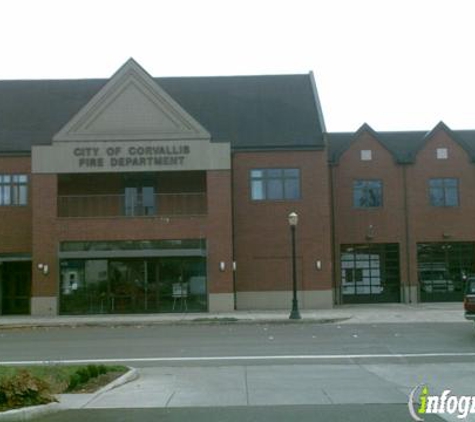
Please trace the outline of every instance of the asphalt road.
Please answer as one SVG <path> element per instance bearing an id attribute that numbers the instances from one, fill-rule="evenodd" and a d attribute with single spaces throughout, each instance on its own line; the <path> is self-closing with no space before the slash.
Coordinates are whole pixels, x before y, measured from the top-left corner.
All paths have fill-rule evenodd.
<path id="1" fill-rule="evenodd" d="M 473 323 L 463 323 L 367 324 L 354 325 L 348 324 L 222 324 L 170 325 L 148 326 L 15 329 L 0 329 L 0 362 L 83 360 L 110 359 L 114 360 L 135 359 L 134 366 L 161 364 L 160 358 L 184 358 L 197 357 L 202 358 L 225 357 L 308 356 L 361 355 L 370 357 L 376 355 L 399 357 L 406 354 L 456 354 L 450 359 L 457 359 L 457 355 L 462 355 L 467 359 L 475 361 L 475 338 Z"/>
<path id="2" fill-rule="evenodd" d="M 407 405 L 408 392 L 421 382 L 426 382 L 435 393 L 450 387 L 455 394 L 474 394 L 475 331 L 471 323 L 455 323 L 376 324 L 315 324 L 311 323 L 273 324 L 199 324 L 147 326 L 16 329 L 0 329 L 0 363 L 15 362 L 111 360 L 140 368 L 141 376 L 137 381 L 102 395 L 80 410 L 69 410 L 37 421 L 49 422 L 96 420 L 100 422 L 117 421 L 221 421 L 344 421 L 410 421 Z M 446 420 L 434 415 L 425 415 L 425 421 Z"/>

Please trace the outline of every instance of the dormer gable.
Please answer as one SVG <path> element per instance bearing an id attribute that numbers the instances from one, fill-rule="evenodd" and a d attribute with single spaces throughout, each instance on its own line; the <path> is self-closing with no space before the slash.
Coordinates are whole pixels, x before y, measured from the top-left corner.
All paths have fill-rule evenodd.
<path id="1" fill-rule="evenodd" d="M 473 149 L 464 140 L 461 136 L 458 136 L 457 132 L 452 130 L 441 120 L 432 130 L 427 133 L 418 149 L 415 151 L 414 155 L 417 159 L 417 156 L 427 145 L 432 139 L 442 132 L 446 134 L 449 139 L 459 145 L 467 154 L 469 158 L 473 159 Z"/>
<path id="2" fill-rule="evenodd" d="M 334 164 L 338 163 L 343 155 L 349 150 L 354 147 L 365 135 L 369 135 L 369 137 L 378 143 L 385 150 L 390 154 L 392 154 L 390 150 L 386 146 L 380 139 L 376 131 L 368 124 L 364 123 L 354 134 L 347 133 L 337 134 L 330 134 L 330 138 L 340 144 L 334 146 L 331 155 L 330 159 Z M 366 155 L 367 157 L 367 151 L 365 155 L 362 150 L 360 158 Z"/>

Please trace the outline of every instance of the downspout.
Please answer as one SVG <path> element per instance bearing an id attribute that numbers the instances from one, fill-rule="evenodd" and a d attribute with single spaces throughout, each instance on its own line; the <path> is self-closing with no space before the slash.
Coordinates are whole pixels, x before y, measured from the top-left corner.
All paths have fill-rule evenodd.
<path id="1" fill-rule="evenodd" d="M 404 205 L 404 213 L 405 235 L 406 261 L 407 287 L 407 297 L 408 303 L 412 303 L 412 287 L 410 271 L 411 270 L 410 259 L 410 240 L 409 217 L 409 201 L 408 197 L 407 176 L 407 164 L 402 164 L 403 174 Z"/>
<path id="2" fill-rule="evenodd" d="M 336 235 L 335 208 L 334 187 L 334 165 L 330 163 L 329 167 L 330 201 L 331 234 L 332 268 L 332 284 L 334 295 L 333 299 L 334 305 L 341 304 L 341 298 L 339 294 L 337 294 L 337 286 L 336 288 L 337 281 L 336 274 L 337 276 L 336 259 L 337 254 Z"/>
<path id="3" fill-rule="evenodd" d="M 232 237 L 232 264 L 231 264 L 233 288 L 233 304 L 234 310 L 237 310 L 237 301 L 236 278 L 236 270 L 235 247 L 235 229 L 234 206 L 234 154 L 235 153 L 231 152 L 231 167 L 230 171 L 231 183 L 231 201 Z"/>

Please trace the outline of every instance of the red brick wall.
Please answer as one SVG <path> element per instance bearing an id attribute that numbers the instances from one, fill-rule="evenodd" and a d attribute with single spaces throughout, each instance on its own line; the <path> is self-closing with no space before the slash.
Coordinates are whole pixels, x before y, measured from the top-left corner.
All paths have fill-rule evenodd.
<path id="1" fill-rule="evenodd" d="M 86 240 L 94 241 L 109 240 L 195 239 L 202 238 L 207 239 L 208 249 L 208 276 L 210 293 L 229 293 L 233 292 L 232 277 L 232 227 L 231 214 L 230 171 L 208 171 L 207 175 L 208 195 L 208 215 L 203 217 L 176 217 L 164 218 L 156 217 L 134 218 L 57 218 L 57 175 L 33 175 L 34 228 L 33 243 L 35 266 L 39 263 L 48 263 L 51 272 L 46 276 L 34 270 L 33 285 L 33 296 L 56 296 L 58 283 L 58 244 L 63 241 Z M 225 272 L 219 271 L 219 261 L 224 261 L 227 267 Z"/>
<path id="2" fill-rule="evenodd" d="M 289 212 L 296 211 L 299 215 L 299 223 L 297 228 L 298 284 L 300 290 L 323 290 L 331 288 L 331 258 L 328 171 L 326 151 L 312 151 L 286 152 L 252 152 L 234 153 L 233 158 L 233 196 L 235 257 L 237 262 L 236 281 L 236 291 L 291 291 L 291 249 L 290 230 L 287 219 Z M 293 201 L 252 201 L 250 194 L 250 170 L 261 168 L 299 168 L 301 175 L 301 200 Z M 317 271 L 315 267 L 316 260 L 321 260 L 323 264 L 322 270 Z"/>
<path id="3" fill-rule="evenodd" d="M 29 183 L 29 191 L 28 206 L 0 206 L 0 253 L 31 253 L 32 247 L 32 216 L 31 193 L 31 177 Z M 0 157 L 0 174 L 30 174 L 31 168 L 31 161 L 30 157 Z"/>
<path id="4" fill-rule="evenodd" d="M 336 281 L 339 285 L 341 280 L 339 256 L 341 244 L 386 243 L 399 243 L 401 279 L 406 280 L 406 240 L 404 206 L 404 190 L 403 167 L 396 163 L 391 153 L 377 140 L 369 132 L 363 132 L 341 156 L 338 165 L 331 168 L 333 179 L 333 198 L 335 225 L 335 253 Z M 383 207 L 362 209 L 353 207 L 353 181 L 359 179 L 364 180 L 381 179 L 383 186 Z M 360 150 L 372 150 L 372 161 L 361 161 L 360 156 Z M 370 240 L 366 237 L 370 231 L 374 237 Z M 373 230 L 368 230 L 371 225 Z"/>
<path id="5" fill-rule="evenodd" d="M 333 183 L 336 229 L 336 238 L 342 243 L 365 243 L 368 226 L 373 224 L 374 241 L 378 242 L 383 239 L 387 242 L 400 242 L 404 237 L 404 204 L 402 167 L 396 164 L 391 153 L 368 133 L 363 133 L 340 158 L 339 164 L 332 169 L 334 177 Z M 353 203 L 353 182 L 359 179 L 366 180 L 381 179 L 383 184 L 383 206 L 376 208 L 354 208 Z M 372 150 L 372 161 L 360 161 L 360 150 Z"/>
<path id="6" fill-rule="evenodd" d="M 422 242 L 463 241 L 475 241 L 475 226 L 472 221 L 475 210 L 475 197 L 472 193 L 475 188 L 475 167 L 464 149 L 443 130 L 438 128 L 418 153 L 414 164 L 404 165 L 396 164 L 392 155 L 369 132 L 363 132 L 340 158 L 338 165 L 332 167 L 335 220 L 335 267 L 339 268 L 339 249 L 341 244 L 356 243 L 368 243 L 366 236 L 368 225 L 374 225 L 372 243 L 398 243 L 400 247 L 400 262 L 401 280 L 403 284 L 417 285 L 417 243 Z M 428 184 L 429 178 L 455 177 L 459 179 L 460 207 L 434 207 L 430 206 Z M 355 209 L 352 205 L 353 196 L 352 185 L 354 179 L 381 179 L 383 183 L 383 207 L 375 209 Z M 407 190 L 408 227 L 406 228 L 404 200 L 404 172 L 406 172 Z M 449 158 L 445 160 L 437 160 L 436 155 L 436 148 L 448 148 Z M 370 161 L 361 161 L 359 153 L 363 149 L 371 149 L 374 158 Z M 339 271 L 336 271 L 338 284 L 340 280 Z M 409 239 L 405 239 L 408 232 Z"/>
<path id="7" fill-rule="evenodd" d="M 207 176 L 208 198 L 208 212 L 205 230 L 208 241 L 208 277 L 211 281 L 210 288 L 210 293 L 233 293 L 233 276 L 232 265 L 233 253 L 232 230 L 231 186 L 231 178 L 230 171 L 208 171 Z M 225 263 L 225 271 L 220 271 L 219 264 L 221 261 Z"/>
<path id="8" fill-rule="evenodd" d="M 464 149 L 447 135 L 445 131 L 437 131 L 419 152 L 416 158 L 416 163 L 408 168 L 411 230 L 414 237 L 421 241 L 444 241 L 443 233 L 447 233 L 451 238 L 459 240 L 475 240 L 475 225 L 472 218 L 475 214 L 475 167 Z M 428 182 L 430 178 L 459 178 L 459 207 L 434 207 L 430 205 Z M 436 148 L 448 148 L 448 159 L 444 160 L 436 159 Z"/>
<path id="9" fill-rule="evenodd" d="M 409 227 L 411 246 L 411 280 L 414 285 L 417 281 L 417 255 L 416 244 L 420 242 L 436 242 L 475 241 L 475 225 L 472 220 L 475 213 L 475 167 L 466 151 L 443 130 L 437 130 L 418 153 L 415 164 L 407 167 L 409 206 Z M 459 207 L 434 207 L 430 205 L 428 184 L 429 178 L 459 178 Z M 436 157 L 436 148 L 448 148 L 448 159 L 439 161 Z"/>
<path id="10" fill-rule="evenodd" d="M 32 179 L 33 226 L 33 263 L 32 296 L 56 296 L 59 282 L 57 253 L 58 255 L 58 231 L 56 223 L 57 219 L 56 215 L 57 205 L 57 176 L 53 175 L 33 174 Z M 49 265 L 49 274 L 44 275 L 36 269 L 40 263 Z"/>

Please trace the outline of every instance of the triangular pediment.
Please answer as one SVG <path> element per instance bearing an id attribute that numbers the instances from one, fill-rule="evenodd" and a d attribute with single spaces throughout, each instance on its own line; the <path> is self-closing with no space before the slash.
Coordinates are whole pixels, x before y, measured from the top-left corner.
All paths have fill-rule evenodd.
<path id="1" fill-rule="evenodd" d="M 106 84 L 53 138 L 53 141 L 138 140 L 175 140 L 210 139 L 210 134 L 169 95 L 165 92 L 147 72 L 132 59 L 129 59 L 111 78 Z"/>

